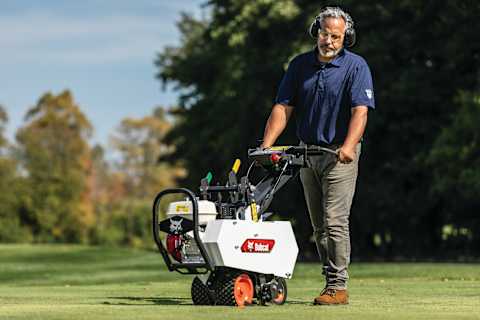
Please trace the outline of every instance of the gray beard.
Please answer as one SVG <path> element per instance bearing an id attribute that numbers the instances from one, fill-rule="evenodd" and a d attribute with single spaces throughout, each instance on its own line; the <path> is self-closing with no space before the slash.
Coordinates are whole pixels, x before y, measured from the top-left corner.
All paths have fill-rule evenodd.
<path id="1" fill-rule="evenodd" d="M 330 51 L 326 51 L 324 50 L 320 47 L 318 47 L 319 52 L 322 57 L 328 58 L 332 58 L 336 56 L 340 52 L 342 48 L 336 49 L 338 50 Z"/>

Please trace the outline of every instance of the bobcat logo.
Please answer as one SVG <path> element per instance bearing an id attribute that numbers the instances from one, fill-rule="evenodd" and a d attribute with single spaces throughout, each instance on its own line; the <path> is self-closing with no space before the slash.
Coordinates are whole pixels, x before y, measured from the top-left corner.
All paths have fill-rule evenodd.
<path id="1" fill-rule="evenodd" d="M 275 244 L 275 240 L 273 239 L 246 239 L 243 243 L 241 247 L 241 252 L 248 253 L 270 253 L 272 250 Z"/>
<path id="2" fill-rule="evenodd" d="M 182 217 L 179 221 L 170 219 L 169 218 L 170 222 L 170 232 L 176 234 L 180 233 L 183 229 L 181 224 L 183 220 L 183 218 Z"/>

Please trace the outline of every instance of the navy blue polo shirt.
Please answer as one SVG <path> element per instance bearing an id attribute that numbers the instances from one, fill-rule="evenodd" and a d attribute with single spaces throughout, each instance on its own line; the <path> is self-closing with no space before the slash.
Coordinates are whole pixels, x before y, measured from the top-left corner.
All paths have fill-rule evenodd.
<path id="1" fill-rule="evenodd" d="M 375 108 L 372 79 L 370 70 L 366 62 L 362 57 L 344 49 L 330 63 L 320 63 L 317 58 L 317 49 L 296 56 L 291 62 L 280 84 L 275 103 L 282 104 L 294 107 L 297 129 L 297 137 L 302 141 L 308 144 L 324 145 L 329 144 L 342 144 L 346 137 L 351 113 L 351 108 L 364 105 L 370 108 Z"/>

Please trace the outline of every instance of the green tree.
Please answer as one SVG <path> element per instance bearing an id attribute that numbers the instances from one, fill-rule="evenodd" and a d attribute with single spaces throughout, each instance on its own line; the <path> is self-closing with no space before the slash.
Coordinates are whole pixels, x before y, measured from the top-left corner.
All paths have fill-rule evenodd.
<path id="1" fill-rule="evenodd" d="M 90 152 L 87 140 L 91 134 L 92 129 L 91 124 L 74 101 L 72 94 L 67 90 L 56 96 L 50 93 L 44 94 L 35 106 L 28 111 L 25 118 L 27 122 L 17 133 L 20 160 L 27 177 L 30 199 L 27 218 L 38 241 L 53 241 L 86 242 L 88 238 L 88 230 L 94 223 L 94 217 L 89 192 L 89 187 L 87 179 L 91 165 Z"/>
<path id="2" fill-rule="evenodd" d="M 21 211 L 22 207 L 21 202 L 25 198 L 21 196 L 23 192 L 23 179 L 17 175 L 17 165 L 15 160 L 9 150 L 9 144 L 7 140 L 4 136 L 5 125 L 8 121 L 8 117 L 4 108 L 0 104 L 0 190 L 3 190 L 0 194 L 0 242 L 27 242 L 31 240 L 31 235 L 27 226 L 22 223 L 21 216 Z"/>
<path id="3" fill-rule="evenodd" d="M 480 95 L 468 92 L 461 92 L 456 99 L 455 104 L 458 108 L 456 113 L 452 115 L 452 120 L 449 126 L 444 127 L 435 142 L 428 156 L 427 160 L 432 166 L 434 172 L 435 184 L 432 191 L 442 193 L 459 192 L 472 200 L 478 201 L 478 194 L 480 194 L 480 135 L 478 121 L 480 118 Z"/>
<path id="4" fill-rule="evenodd" d="M 4 148 L 4 147 L 7 143 L 7 141 L 5 137 L 4 138 L 5 125 L 8 121 L 8 116 L 3 106 L 1 104 L 0 107 L 0 148 Z"/>
<path id="5" fill-rule="evenodd" d="M 294 28 L 302 29 L 306 14 L 292 1 L 209 1 L 212 12 L 212 21 L 198 21 L 184 14 L 178 25 L 183 37 L 181 48 L 169 48 L 159 55 L 156 63 L 160 70 L 158 76 L 164 83 L 175 81 L 181 90 L 180 107 L 173 113 L 179 117 L 178 123 L 166 139 L 177 147 L 175 155 L 185 161 L 190 173 L 185 182 L 191 186 L 196 186 L 203 175 L 210 170 L 223 178 L 235 158 L 239 157 L 244 160 L 248 148 L 258 145 L 258 140 L 262 135 L 263 127 L 274 97 L 277 85 L 289 56 L 293 55 L 292 47 L 299 49 L 302 45 L 297 39 L 287 45 L 282 41 L 278 41 L 278 35 L 286 38 L 299 39 L 298 33 Z"/>
<path id="6" fill-rule="evenodd" d="M 442 129 L 425 161 L 430 165 L 434 177 L 431 195 L 441 204 L 438 208 L 443 221 L 442 235 L 445 240 L 442 249 L 447 252 L 459 251 L 459 242 L 466 242 L 472 245 L 460 251 L 463 255 L 473 254 L 472 248 L 480 248 L 480 219 L 478 219 L 478 213 L 480 209 L 480 200 L 478 196 L 480 192 L 480 137 L 478 121 L 480 117 L 480 95 L 469 92 L 461 92 L 455 101 L 455 105 L 459 107 L 453 116 L 450 125 Z"/>
<path id="7" fill-rule="evenodd" d="M 469 1 L 440 1 L 406 1 L 382 3 L 348 3 L 357 22 L 359 42 L 355 50 L 367 58 L 373 70 L 378 109 L 369 120 L 368 134 L 364 149 L 366 156 L 361 168 L 356 206 L 352 219 L 355 251 L 393 257 L 397 255 L 413 257 L 429 256 L 447 258 L 441 246 L 445 218 L 441 203 L 431 192 L 434 179 L 431 168 L 425 160 L 443 128 L 449 125 L 451 117 L 458 109 L 456 98 L 459 90 L 472 91 L 477 85 L 480 63 L 480 43 L 471 40 L 480 24 L 476 17 L 480 12 L 480 4 Z M 451 34 L 452 29 L 457 31 L 446 40 L 444 35 Z"/>

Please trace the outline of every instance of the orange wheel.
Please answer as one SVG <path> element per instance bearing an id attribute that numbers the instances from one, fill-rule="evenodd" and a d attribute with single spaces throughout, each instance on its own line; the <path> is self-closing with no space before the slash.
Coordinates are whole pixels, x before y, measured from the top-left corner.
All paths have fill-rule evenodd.
<path id="1" fill-rule="evenodd" d="M 244 273 L 235 278 L 234 285 L 234 295 L 237 306 L 243 306 L 247 304 L 252 304 L 253 300 L 254 290 L 253 282 L 248 275 Z"/>
<path id="2" fill-rule="evenodd" d="M 279 293 L 275 299 L 273 299 L 273 301 L 274 303 L 279 305 L 284 303 L 285 301 L 285 296 L 282 292 L 280 295 Z"/>

